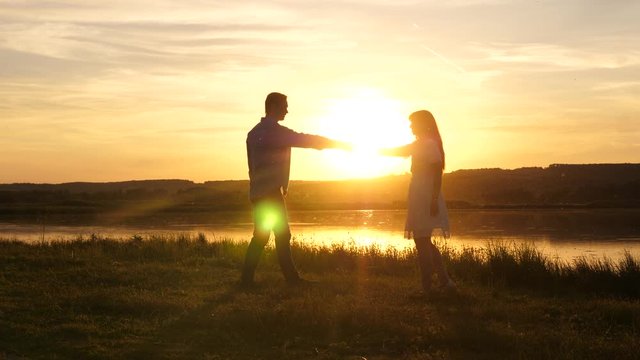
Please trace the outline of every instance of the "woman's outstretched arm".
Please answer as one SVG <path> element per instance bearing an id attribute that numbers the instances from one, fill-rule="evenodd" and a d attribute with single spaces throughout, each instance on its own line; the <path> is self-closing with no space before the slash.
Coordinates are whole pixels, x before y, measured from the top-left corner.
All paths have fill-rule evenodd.
<path id="1" fill-rule="evenodd" d="M 388 156 L 407 157 L 411 156 L 412 152 L 413 144 L 408 144 L 403 146 L 392 148 L 388 148 L 378 150 L 380 154 Z"/>

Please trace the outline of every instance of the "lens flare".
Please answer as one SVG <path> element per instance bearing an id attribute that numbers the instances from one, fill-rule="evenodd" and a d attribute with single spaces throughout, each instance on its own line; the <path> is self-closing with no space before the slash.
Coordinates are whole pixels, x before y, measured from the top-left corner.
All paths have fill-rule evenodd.
<path id="1" fill-rule="evenodd" d="M 281 213 L 275 205 L 266 203 L 268 204 L 263 204 L 256 209 L 256 215 L 258 219 L 258 223 L 261 230 L 266 231 L 270 231 L 280 222 Z"/>

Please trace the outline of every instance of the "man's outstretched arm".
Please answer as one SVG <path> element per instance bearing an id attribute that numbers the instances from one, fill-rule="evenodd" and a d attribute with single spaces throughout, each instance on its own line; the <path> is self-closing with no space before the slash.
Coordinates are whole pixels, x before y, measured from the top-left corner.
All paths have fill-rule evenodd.
<path id="1" fill-rule="evenodd" d="M 282 127 L 274 137 L 268 141 L 273 143 L 274 146 L 284 146 L 304 148 L 311 148 L 320 149 L 335 148 L 348 150 L 352 149 L 352 145 L 346 142 L 331 139 L 323 136 L 301 133 L 292 130 L 285 127 Z"/>
<path id="2" fill-rule="evenodd" d="M 294 141 L 291 146 L 293 147 L 308 148 L 323 149 L 332 148 L 348 150 L 352 148 L 351 144 L 341 141 L 336 140 L 321 136 L 301 133 L 297 133 L 297 137 Z"/>

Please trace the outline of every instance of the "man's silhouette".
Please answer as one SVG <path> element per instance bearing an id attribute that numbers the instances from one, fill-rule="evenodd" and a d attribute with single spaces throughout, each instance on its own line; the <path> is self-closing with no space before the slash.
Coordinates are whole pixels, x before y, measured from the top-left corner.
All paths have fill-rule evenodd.
<path id="1" fill-rule="evenodd" d="M 322 149 L 327 148 L 348 148 L 347 144 L 329 139 L 321 136 L 299 133 L 277 123 L 283 120 L 288 112 L 287 96 L 274 92 L 267 96 L 265 102 L 265 116 L 248 134 L 246 142 L 250 182 L 250 198 L 253 208 L 254 232 L 246 254 L 241 280 L 242 285 L 248 286 L 253 284 L 254 274 L 264 247 L 268 241 L 272 230 L 275 236 L 276 250 L 281 269 L 288 284 L 294 285 L 304 283 L 297 271 L 292 259 L 290 245 L 291 234 L 288 221 L 285 198 L 287 194 L 290 170 L 291 148 L 294 147 Z"/>

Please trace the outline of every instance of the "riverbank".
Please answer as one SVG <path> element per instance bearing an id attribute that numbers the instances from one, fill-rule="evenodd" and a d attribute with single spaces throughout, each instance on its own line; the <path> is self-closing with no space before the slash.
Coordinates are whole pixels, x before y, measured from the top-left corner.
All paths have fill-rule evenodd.
<path id="1" fill-rule="evenodd" d="M 258 271 L 258 287 L 249 291 L 237 288 L 236 281 L 246 245 L 229 241 L 209 242 L 204 235 L 194 237 L 175 235 L 112 240 L 95 237 L 64 243 L 32 244 L 0 240 L 0 356 L 38 358 L 134 358 L 335 359 L 364 357 L 368 359 L 491 358 L 634 358 L 640 350 L 640 263 L 630 255 L 616 263 L 605 260 L 552 261 L 530 246 L 511 247 L 499 244 L 461 250 L 442 248 L 448 268 L 461 287 L 458 295 L 435 293 L 426 300 L 419 289 L 413 252 L 382 251 L 374 247 L 363 250 L 341 246 L 330 248 L 294 247 L 294 256 L 303 274 L 317 282 L 309 288 L 287 288 L 282 280 L 273 250 L 267 251 Z"/>

